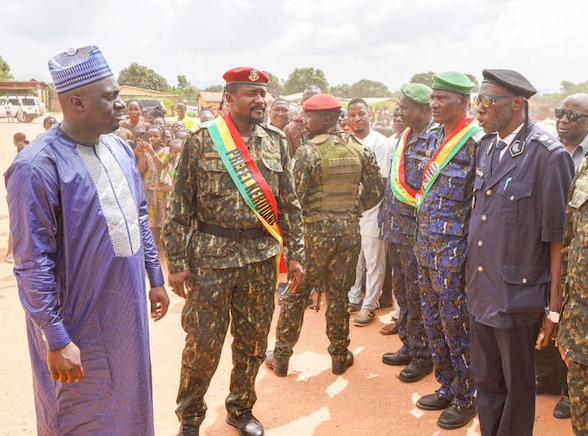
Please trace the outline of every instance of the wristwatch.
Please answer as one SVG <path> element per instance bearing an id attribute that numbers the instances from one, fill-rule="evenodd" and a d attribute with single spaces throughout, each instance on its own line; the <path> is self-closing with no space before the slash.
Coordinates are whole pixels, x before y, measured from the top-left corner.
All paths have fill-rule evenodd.
<path id="1" fill-rule="evenodd" d="M 547 314 L 547 319 L 554 323 L 554 324 L 558 324 L 560 320 L 560 313 L 558 312 L 552 311 L 548 311 Z"/>

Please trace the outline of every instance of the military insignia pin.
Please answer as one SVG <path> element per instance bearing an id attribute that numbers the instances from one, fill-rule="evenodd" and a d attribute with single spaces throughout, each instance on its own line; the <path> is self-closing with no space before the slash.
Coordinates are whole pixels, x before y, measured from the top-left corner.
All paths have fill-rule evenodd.
<path id="1" fill-rule="evenodd" d="M 260 75 L 258 71 L 254 69 L 253 68 L 250 72 L 248 77 L 251 82 L 255 82 L 259 79 Z"/>
<path id="2" fill-rule="evenodd" d="M 513 158 L 523 153 L 524 149 L 524 143 L 518 140 L 516 140 L 510 147 L 510 153 Z"/>

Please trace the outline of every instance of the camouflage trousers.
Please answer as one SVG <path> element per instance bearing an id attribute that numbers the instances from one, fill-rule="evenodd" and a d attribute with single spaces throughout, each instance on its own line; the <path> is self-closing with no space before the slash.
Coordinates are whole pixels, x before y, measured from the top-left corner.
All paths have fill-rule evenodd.
<path id="1" fill-rule="evenodd" d="M 411 246 L 403 245 L 394 245 L 400 264 L 402 275 L 404 281 L 401 286 L 396 289 L 396 297 L 400 310 L 398 321 L 398 333 L 404 347 L 410 354 L 413 360 L 420 362 L 430 361 L 431 355 L 429 348 L 428 340 L 423 321 L 420 299 L 420 292 L 418 278 L 418 266 L 417 261 Z"/>
<path id="2" fill-rule="evenodd" d="M 276 334 L 276 344 L 274 352 L 275 358 L 286 360 L 293 354 L 293 349 L 299 338 L 302 327 L 304 315 L 308 299 L 312 289 L 321 289 L 327 296 L 328 303 L 326 310 L 326 331 L 330 344 L 328 351 L 334 360 L 345 359 L 349 343 L 349 325 L 348 300 L 347 292 L 355 280 L 355 268 L 360 249 L 360 238 L 358 230 L 344 234 L 338 234 L 321 223 L 306 226 L 305 233 L 306 273 L 305 278 L 295 294 L 289 293 L 282 299 Z"/>
<path id="3" fill-rule="evenodd" d="M 428 338 L 437 382 L 441 384 L 439 395 L 443 398 L 450 399 L 454 398 L 460 406 L 470 406 L 474 400 L 474 386 L 470 363 L 469 338 L 469 320 L 466 305 L 466 296 L 464 286 L 464 272 L 458 272 L 431 268 L 419 264 L 419 280 L 422 312 Z"/>
<path id="4" fill-rule="evenodd" d="M 574 433 L 579 436 L 588 436 L 588 366 L 572 361 L 568 370 L 568 381 L 569 393 L 571 404 L 571 414 Z"/>
<path id="5" fill-rule="evenodd" d="M 207 409 L 203 398 L 218 365 L 224 341 L 230 321 L 233 339 L 232 348 L 233 366 L 230 383 L 230 393 L 226 400 L 226 407 L 229 413 L 237 416 L 252 408 L 256 400 L 254 385 L 259 368 L 265 358 L 267 339 L 274 309 L 274 296 L 276 272 L 275 257 L 261 262 L 247 265 L 239 268 L 213 269 L 200 268 L 193 272 L 192 291 L 188 294 L 181 318 L 182 326 L 186 334 L 186 344 L 183 352 L 181 374 L 176 413 L 182 423 L 201 423 Z"/>

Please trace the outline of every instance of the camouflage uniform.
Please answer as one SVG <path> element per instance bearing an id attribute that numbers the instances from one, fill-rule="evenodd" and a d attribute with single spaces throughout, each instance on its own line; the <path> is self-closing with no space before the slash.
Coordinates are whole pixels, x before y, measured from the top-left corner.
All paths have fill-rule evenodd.
<path id="1" fill-rule="evenodd" d="M 279 250 L 278 243 L 269 235 L 254 239 L 240 239 L 209 234 L 197 229 L 198 222 L 236 230 L 261 229 L 261 224 L 240 195 L 214 146 L 206 128 L 202 128 L 187 138 L 177 169 L 174 189 L 170 201 L 168 221 L 164 229 L 165 244 L 170 272 L 192 271 L 192 291 L 188 294 L 182 314 L 182 327 L 187 332 L 176 411 L 181 422 L 199 424 L 204 418 L 206 407 L 203 397 L 217 366 L 228 325 L 231 318 L 233 363 L 230 390 L 226 405 L 230 414 L 237 416 L 251 409 L 256 400 L 254 383 L 259 367 L 264 360 L 268 333 L 274 308 L 275 272 L 275 257 Z M 280 213 L 279 219 L 291 260 L 303 260 L 303 225 L 301 209 L 295 191 L 290 159 L 284 135 L 279 130 L 267 125 L 256 125 L 247 143 L 250 152 L 275 195 Z"/>
<path id="2" fill-rule="evenodd" d="M 588 282 L 586 277 L 588 272 L 588 252 L 586 248 L 588 244 L 588 159 L 584 159 L 573 182 L 568 199 L 566 234 L 564 242 L 564 272 L 563 276 L 564 302 L 558 336 L 559 345 L 564 349 L 571 363 L 568 369 L 568 381 L 573 428 L 575 433 L 579 435 L 588 435 Z"/>
<path id="3" fill-rule="evenodd" d="M 330 341 L 329 351 L 334 361 L 345 360 L 349 343 L 349 315 L 347 309 L 347 291 L 355 282 L 355 268 L 360 249 L 359 218 L 361 211 L 374 207 L 380 200 L 383 190 L 383 181 L 373 153 L 354 137 L 342 131 L 333 130 L 328 133 L 317 135 L 296 152 L 294 173 L 297 191 L 304 211 L 305 231 L 305 250 L 307 258 L 306 276 L 296 293 L 290 293 L 283 298 L 276 333 L 277 339 L 274 355 L 277 360 L 287 360 L 292 354 L 300 334 L 307 300 L 312 289 L 316 287 L 327 294 L 328 304 L 326 312 L 327 334 Z"/>
<path id="4" fill-rule="evenodd" d="M 378 218 L 384 238 L 392 243 L 391 247 L 400 262 L 401 273 L 404 281 L 401 287 L 396 289 L 396 297 L 400 310 L 398 321 L 398 331 L 405 351 L 410 355 L 412 359 L 420 364 L 431 359 L 428 342 L 421 312 L 417 262 L 414 252 L 416 229 L 416 208 L 399 201 L 393 194 L 388 183 Z M 411 135 L 404 151 L 406 183 L 417 191 L 421 188 L 423 164 L 428 143 L 433 140 L 439 125 L 432 122 L 424 132 Z"/>
<path id="5" fill-rule="evenodd" d="M 470 138 L 462 148 L 441 172 L 421 207 L 418 217 L 417 239 L 415 251 L 419 267 L 419 280 L 422 310 L 435 370 L 435 378 L 441 385 L 439 396 L 449 400 L 454 399 L 459 406 L 470 407 L 474 400 L 474 386 L 470 367 L 469 344 L 468 335 L 469 329 L 464 279 L 468 223 L 470 215 L 475 175 L 475 159 L 479 138 Z M 444 131 L 440 131 L 437 139 L 429 142 L 427 156 L 432 156 L 437 147 L 443 142 Z"/>

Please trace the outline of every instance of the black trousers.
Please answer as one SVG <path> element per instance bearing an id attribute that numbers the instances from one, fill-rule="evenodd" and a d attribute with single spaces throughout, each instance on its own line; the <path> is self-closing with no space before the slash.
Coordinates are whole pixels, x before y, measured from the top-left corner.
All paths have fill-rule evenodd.
<path id="1" fill-rule="evenodd" d="M 567 368 L 554 342 L 552 342 L 548 347 L 542 350 L 534 352 L 535 356 L 536 378 L 538 386 L 538 394 L 540 385 L 543 387 L 544 393 L 561 394 L 568 396 L 567 373 Z"/>
<path id="2" fill-rule="evenodd" d="M 535 413 L 535 380 L 534 347 L 540 325 L 539 321 L 535 325 L 506 329 L 494 328 L 477 322 L 470 316 L 471 366 L 477 390 L 478 411 L 482 436 L 532 436 Z"/>

